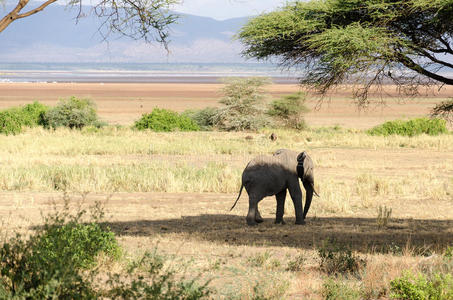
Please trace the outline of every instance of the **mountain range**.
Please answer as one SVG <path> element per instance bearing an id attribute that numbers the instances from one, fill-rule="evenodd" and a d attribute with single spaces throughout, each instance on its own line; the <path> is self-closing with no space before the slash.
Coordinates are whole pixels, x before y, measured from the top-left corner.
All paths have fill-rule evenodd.
<path id="1" fill-rule="evenodd" d="M 244 62 L 244 58 L 240 56 L 241 48 L 240 43 L 231 38 L 246 23 L 249 18 L 237 18 L 220 21 L 211 18 L 185 14 L 181 14 L 176 24 L 171 25 L 169 53 L 161 46 L 155 43 L 148 44 L 143 41 L 136 41 L 123 37 L 115 37 L 107 42 L 103 41 L 98 31 L 100 20 L 92 16 L 85 17 L 76 22 L 77 11 L 61 5 L 52 5 L 37 14 L 15 21 L 7 29 L 0 33 L 0 62 L 151 62 L 200 62 L 227 63 Z M 0 18 L 12 8 L 8 5 L 0 10 Z M 91 7 L 84 7 L 84 11 L 89 11 Z"/>

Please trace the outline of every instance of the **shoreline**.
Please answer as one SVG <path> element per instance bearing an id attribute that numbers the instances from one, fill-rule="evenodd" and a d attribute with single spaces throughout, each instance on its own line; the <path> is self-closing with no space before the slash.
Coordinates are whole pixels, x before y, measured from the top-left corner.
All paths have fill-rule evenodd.
<path id="1" fill-rule="evenodd" d="M 14 77 L 14 81 L 7 77 L 2 79 L 2 75 L 0 72 L 0 84 L 5 83 L 40 83 L 44 84 L 59 83 L 90 83 L 97 84 L 116 83 L 120 84 L 149 83 L 166 84 L 164 83 L 175 84 L 181 83 L 184 84 L 222 84 L 225 79 L 232 78 L 243 78 L 250 77 L 249 75 L 227 76 L 175 76 L 171 75 L 165 76 L 160 75 L 158 76 L 120 76 L 116 75 L 111 77 L 88 76 L 78 77 L 73 76 L 66 78 L 59 76 L 52 77 L 51 75 L 40 80 L 36 78 L 26 77 Z M 278 77 L 269 77 L 273 84 L 298 84 L 298 78 Z M 258 77 L 267 77 L 265 76 L 255 76 Z"/>

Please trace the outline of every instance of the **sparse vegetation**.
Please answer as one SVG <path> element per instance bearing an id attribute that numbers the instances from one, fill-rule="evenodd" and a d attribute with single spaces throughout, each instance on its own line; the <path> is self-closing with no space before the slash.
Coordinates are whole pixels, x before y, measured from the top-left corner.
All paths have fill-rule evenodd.
<path id="1" fill-rule="evenodd" d="M 143 130 L 147 129 L 158 132 L 183 131 L 197 131 L 201 129 L 192 119 L 187 116 L 179 114 L 170 110 L 165 109 L 161 109 L 155 108 L 152 112 L 147 114 L 143 114 L 141 118 L 137 121 L 135 123 L 134 127 L 139 130 Z"/>
<path id="2" fill-rule="evenodd" d="M 367 131 L 371 135 L 380 135 L 384 136 L 395 135 L 408 136 L 410 137 L 422 134 L 432 135 L 436 135 L 448 133 L 448 129 L 446 127 L 446 121 L 442 119 L 437 119 L 420 118 L 407 121 L 398 120 L 394 121 L 390 121 L 383 124 L 375 127 Z"/>
<path id="3" fill-rule="evenodd" d="M 97 199 L 103 195 L 112 193 L 108 225 L 118 238 L 122 255 L 104 249 L 99 256 L 90 251 L 77 251 L 95 259 L 80 264 L 79 272 L 82 276 L 80 290 L 85 287 L 86 295 L 101 298 L 153 297 L 156 290 L 175 298 L 280 299 L 328 297 L 342 299 L 388 299 L 392 292 L 390 282 L 402 276 L 402 270 L 425 274 L 426 280 L 432 280 L 432 274 L 450 274 L 453 269 L 451 256 L 450 207 L 453 185 L 450 177 L 453 142 L 450 135 L 408 137 L 395 135 L 385 137 L 368 135 L 365 131 L 338 127 L 312 128 L 302 131 L 286 129 L 262 129 L 256 132 L 174 132 L 166 133 L 134 130 L 128 127 L 109 126 L 102 128 L 89 127 L 77 131 L 61 127 L 51 131 L 36 127 L 15 136 L 0 136 L 2 167 L 0 171 L 0 203 L 4 209 L 1 219 L 4 228 L 14 228 L 14 224 L 27 224 L 21 229 L 27 236 L 45 227 L 28 225 L 28 220 L 14 217 L 24 214 L 37 226 L 36 211 L 48 209 L 49 198 L 61 191 L 88 191 L 90 199 Z M 248 203 L 242 198 L 237 211 L 226 215 L 225 210 L 238 191 L 241 171 L 252 156 L 271 153 L 278 148 L 307 149 L 313 156 L 318 175 L 316 184 L 322 191 L 322 198 L 315 198 L 305 226 L 294 228 L 294 213 L 290 200 L 285 206 L 287 226 L 274 226 L 275 201 L 263 200 L 259 208 L 266 221 L 255 228 L 246 228 L 244 218 Z M 56 227 L 48 245 L 58 244 L 57 238 L 61 237 L 65 244 L 77 240 L 82 247 L 87 236 L 94 236 L 97 244 L 107 244 L 112 233 L 97 221 L 84 220 L 79 223 Z M 331 246 L 317 246 L 320 241 L 334 236 L 337 240 Z M 384 223 L 392 206 L 391 225 L 380 231 L 379 224 Z M 272 144 L 268 138 L 271 132 L 278 134 L 278 140 Z M 0 294 L 10 293 L 6 284 Z M 11 221 L 7 218 L 8 211 L 14 216 Z M 108 234 L 98 234 L 98 230 L 105 230 Z M 55 289 L 49 285 L 45 291 Z"/>
<path id="4" fill-rule="evenodd" d="M 289 261 L 286 268 L 287 271 L 297 272 L 302 271 L 307 259 L 306 258 L 302 253 L 299 253 L 294 259 Z"/>
<path id="5" fill-rule="evenodd" d="M 366 262 L 362 259 L 356 255 L 347 247 L 338 245 L 334 240 L 325 240 L 322 244 L 318 249 L 318 253 L 320 260 L 320 269 L 329 274 L 356 274 L 361 268 L 365 266 Z"/>
<path id="6" fill-rule="evenodd" d="M 206 299 L 213 292 L 208 286 L 210 281 L 209 280 L 200 285 L 196 278 L 189 280 L 176 277 L 176 270 L 165 265 L 167 259 L 157 253 L 157 248 L 152 252 L 147 252 L 141 257 L 130 264 L 125 274 L 116 273 L 111 275 L 107 282 L 109 289 L 102 291 L 102 296 L 112 299 L 194 299 Z"/>
<path id="7" fill-rule="evenodd" d="M 360 291 L 352 288 L 345 283 L 340 280 L 336 279 L 328 278 L 323 284 L 321 294 L 325 300 L 352 300 L 357 299 L 357 300 L 361 299 Z"/>
<path id="8" fill-rule="evenodd" d="M 384 228 L 388 226 L 389 221 L 391 217 L 392 212 L 392 208 L 388 208 L 385 206 L 379 206 L 378 211 L 378 215 L 376 220 L 378 228 Z"/>

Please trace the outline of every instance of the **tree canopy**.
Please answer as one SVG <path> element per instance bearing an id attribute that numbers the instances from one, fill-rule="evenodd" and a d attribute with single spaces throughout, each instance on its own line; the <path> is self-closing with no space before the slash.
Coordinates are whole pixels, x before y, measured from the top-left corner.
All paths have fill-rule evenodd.
<path id="1" fill-rule="evenodd" d="M 168 26 L 176 21 L 176 16 L 169 12 L 170 5 L 181 2 L 178 0 L 102 0 L 96 3 L 89 13 L 93 14 L 101 19 L 101 25 L 99 31 L 104 39 L 108 38 L 111 33 L 118 33 L 134 39 L 143 39 L 148 42 L 155 41 L 162 43 L 167 47 L 167 40 L 169 32 Z M 41 11 L 58 0 L 48 0 L 42 3 L 38 4 L 29 0 L 18 0 L 16 6 L 5 14 L 0 20 L 0 33 L 8 27 L 13 22 L 23 18 L 28 17 Z M 75 7 L 78 11 L 77 20 L 86 15 L 83 5 L 83 0 L 69 0 L 68 6 Z"/>
<path id="2" fill-rule="evenodd" d="M 296 67 L 302 71 L 301 82 L 309 85 L 324 93 L 340 83 L 353 82 L 361 85 L 354 93 L 360 105 L 368 105 L 368 93 L 371 85 L 392 82 L 400 86 L 400 92 L 408 93 L 414 92 L 419 84 L 439 83 L 453 85 L 453 11 L 453 0 L 314 0 L 307 2 L 291 2 L 279 10 L 253 18 L 240 30 L 238 37 L 245 46 L 243 54 L 248 57 L 263 59 L 276 58 L 281 65 L 287 67 Z"/>

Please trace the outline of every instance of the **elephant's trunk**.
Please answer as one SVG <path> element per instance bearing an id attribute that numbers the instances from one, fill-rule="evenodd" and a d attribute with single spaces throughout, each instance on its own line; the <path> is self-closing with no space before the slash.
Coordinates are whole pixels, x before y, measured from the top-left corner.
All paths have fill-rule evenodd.
<path id="1" fill-rule="evenodd" d="M 304 208 L 303 217 L 305 219 L 308 212 L 310 208 L 313 196 L 314 191 L 314 187 L 313 183 L 309 182 L 303 182 L 304 187 L 306 191 L 306 199 Z M 315 191 L 316 195 L 318 194 Z"/>

